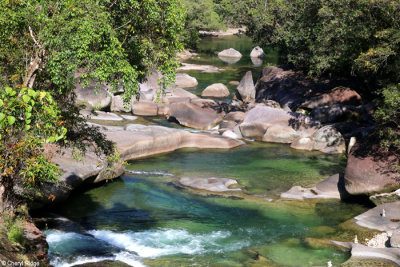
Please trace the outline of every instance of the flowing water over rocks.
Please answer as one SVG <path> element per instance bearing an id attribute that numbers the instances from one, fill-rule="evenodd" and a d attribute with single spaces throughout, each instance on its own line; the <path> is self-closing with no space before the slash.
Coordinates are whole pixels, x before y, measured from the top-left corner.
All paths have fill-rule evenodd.
<path id="1" fill-rule="evenodd" d="M 57 227 L 46 230 L 47 240 L 50 246 L 50 258 L 53 265 L 62 267 L 95 262 L 116 261 L 133 266 L 325 266 L 330 260 L 335 267 L 349 258 L 349 252 L 330 245 L 329 239 L 350 241 L 355 235 L 344 228 L 344 223 L 368 208 L 358 204 L 348 204 L 335 200 L 313 200 L 301 201 L 280 199 L 279 195 L 294 186 L 310 187 L 332 175 L 344 171 L 346 159 L 341 155 L 329 155 L 318 152 L 295 151 L 285 144 L 270 144 L 247 141 L 245 145 L 229 150 L 184 148 L 171 153 L 129 162 L 124 176 L 120 179 L 84 190 L 77 191 L 64 203 L 54 208 L 55 212 L 81 225 L 80 231 L 63 231 Z M 230 81 L 239 81 L 247 71 L 252 70 L 256 78 L 262 67 L 254 66 L 249 55 L 253 45 L 244 37 L 229 36 L 221 38 L 205 38 L 200 46 L 199 56 L 186 61 L 192 64 L 212 65 L 225 70 L 216 73 L 190 72 L 198 81 L 198 85 L 187 90 L 199 96 L 205 87 L 218 82 L 227 85 L 233 96 L 234 87 Z M 223 192 L 212 192 L 185 188 L 179 182 L 180 178 L 207 179 L 221 177 L 238 181 L 238 186 Z M 214 53 L 231 47 L 244 54 L 237 63 L 225 63 Z M 156 125 L 181 128 L 162 119 L 138 117 L 133 123 Z M 264 64 L 277 64 L 279 59 L 274 49 L 265 49 Z M 128 122 L 114 122 L 120 126 Z M 166 146 L 165 152 L 174 150 Z"/>

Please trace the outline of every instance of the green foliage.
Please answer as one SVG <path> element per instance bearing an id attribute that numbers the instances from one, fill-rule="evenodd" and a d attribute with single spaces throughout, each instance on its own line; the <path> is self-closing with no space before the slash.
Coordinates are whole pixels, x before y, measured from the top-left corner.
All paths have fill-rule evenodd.
<path id="1" fill-rule="evenodd" d="M 30 88 L 15 89 L 7 87 L 0 90 L 0 101 L 1 105 L 0 120 L 0 184 L 4 186 L 5 190 L 3 197 L 4 202 L 8 204 L 12 203 L 17 204 L 19 200 L 28 197 L 21 193 L 17 196 L 14 191 L 17 186 L 21 185 L 27 188 L 36 189 L 45 182 L 54 181 L 59 177 L 59 172 L 57 166 L 51 163 L 50 160 L 43 156 L 42 144 L 64 140 L 67 130 L 63 125 L 64 123 L 60 118 L 60 112 L 56 103 L 48 92 L 40 91 L 36 91 Z"/>
<path id="2" fill-rule="evenodd" d="M 187 16 L 186 20 L 187 28 L 191 29 L 202 30 L 216 30 L 223 29 L 225 26 L 222 21 L 218 14 L 216 13 L 214 4 L 212 0 L 197 1 L 193 0 L 183 0 L 184 5 L 187 10 Z"/>
<path id="3" fill-rule="evenodd" d="M 224 29 L 227 27 L 219 15 L 216 11 L 217 7 L 212 0 L 197 1 L 195 0 L 182 0 L 183 3 L 186 9 L 185 31 L 182 37 L 182 40 L 186 47 L 191 48 L 196 48 L 197 44 L 199 40 L 198 32 L 201 30 L 212 31 Z"/>
<path id="4" fill-rule="evenodd" d="M 13 215 L 8 215 L 4 216 L 4 225 L 7 231 L 7 236 L 10 241 L 14 243 L 16 243 L 23 244 L 25 239 L 23 235 L 24 233 L 23 225 L 24 221 L 16 215 L 12 214 Z"/>
<path id="5" fill-rule="evenodd" d="M 379 107 L 375 113 L 374 116 L 377 123 L 377 127 L 378 133 L 382 141 L 382 145 L 388 150 L 392 148 L 400 150 L 400 84 L 395 85 L 391 85 L 383 89 L 381 93 L 383 101 L 381 101 Z"/>
<path id="6" fill-rule="evenodd" d="M 84 153 L 89 145 L 94 146 L 98 154 L 112 155 L 114 151 L 112 142 L 108 141 L 98 128 L 88 125 L 85 119 L 79 116 L 80 109 L 75 104 L 76 96 L 74 92 L 75 85 L 79 83 L 84 86 L 92 82 L 112 85 L 112 89 L 123 87 L 124 93 L 123 98 L 127 104 L 137 92 L 139 83 L 143 81 L 150 71 L 157 70 L 164 74 L 162 83 L 166 85 L 175 80 L 175 70 L 178 65 L 174 58 L 177 51 L 183 48 L 180 41 L 185 21 L 185 10 L 180 0 L 129 0 L 125 1 L 103 0 L 2 0 L 0 4 L 0 77 L 0 98 L 0 162 L 1 184 L 5 186 L 7 192 L 2 196 L 9 204 L 25 198 L 23 193 L 16 194 L 14 186 L 19 185 L 33 189 L 48 181 L 54 181 L 59 175 L 58 168 L 43 156 L 42 142 L 70 146 Z"/>
<path id="7" fill-rule="evenodd" d="M 127 104 L 133 95 L 137 93 L 138 83 L 143 81 L 147 73 L 155 69 L 165 74 L 163 83 L 167 84 L 175 80 L 175 70 L 178 65 L 174 58 L 177 51 L 183 48 L 180 39 L 184 27 L 185 17 L 184 7 L 179 0 L 118 1 L 110 0 L 26 0 L 0 1 L 0 84 L 17 87 L 21 85 L 50 92 L 59 105 L 65 126 L 68 130 L 67 139 L 71 142 L 67 145 L 74 145 L 83 150 L 89 144 L 95 143 L 99 150 L 109 154 L 112 149 L 111 142 L 106 142 L 103 135 L 96 129 L 87 125 L 79 116 L 79 109 L 74 107 L 75 97 L 73 90 L 76 83 L 86 85 L 93 81 L 110 84 L 114 90 L 122 86 L 125 92 L 123 98 Z"/>
<path id="8" fill-rule="evenodd" d="M 259 0 L 233 1 L 226 0 L 238 9 L 236 17 L 239 22 L 247 26 L 249 35 L 258 43 L 265 45 L 279 45 L 286 56 L 288 62 L 312 75 L 358 76 L 360 80 L 366 81 L 366 88 L 371 87 L 377 88 L 374 93 L 381 91 L 379 109 L 376 115 L 377 125 L 384 144 L 386 148 L 393 146 L 398 148 L 398 119 L 400 115 L 396 102 L 400 87 L 394 86 L 400 82 L 400 11 L 400 1 L 372 0 L 279 0 L 263 1 Z"/>

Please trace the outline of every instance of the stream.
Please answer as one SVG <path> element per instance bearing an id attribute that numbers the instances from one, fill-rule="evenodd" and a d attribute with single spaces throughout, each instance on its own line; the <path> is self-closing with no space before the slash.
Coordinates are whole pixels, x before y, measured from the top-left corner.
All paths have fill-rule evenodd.
<path id="1" fill-rule="evenodd" d="M 45 230 L 50 248 L 49 254 L 52 265 L 62 267 L 105 260 L 120 261 L 133 266 L 326 266 L 329 260 L 335 266 L 349 259 L 349 252 L 323 245 L 317 240 L 349 238 L 339 225 L 364 211 L 368 208 L 359 204 L 349 204 L 334 200 L 297 201 L 280 199 L 278 195 L 295 185 L 311 186 L 328 177 L 344 170 L 346 159 L 343 155 L 328 155 L 317 152 L 308 152 L 293 150 L 288 145 L 248 142 L 243 146 L 230 150 L 207 150 L 185 149 L 149 158 L 129 162 L 124 176 L 111 182 L 76 192 L 64 203 L 55 208 L 55 212 L 80 224 L 81 231 L 67 232 L 55 229 Z M 188 90 L 199 95 L 206 86 L 218 82 L 226 84 L 231 80 L 239 81 L 246 71 L 252 70 L 254 79 L 260 74 L 262 67 L 255 67 L 249 56 L 252 46 L 251 41 L 245 37 L 228 36 L 221 38 L 204 38 L 200 44 L 199 57 L 186 61 L 195 64 L 207 64 L 225 68 L 222 73 L 188 73 L 198 79 L 200 85 Z M 236 179 L 242 188 L 242 192 L 234 192 L 227 195 L 206 194 L 184 189 L 175 182 L 182 177 L 216 177 Z M 213 53 L 231 47 L 243 53 L 243 58 L 235 64 L 224 63 Z M 263 64 L 276 64 L 280 61 L 277 51 L 269 49 Z M 164 121 L 150 118 L 151 124 L 169 125 Z M 229 86 L 232 93 L 236 87 Z"/>

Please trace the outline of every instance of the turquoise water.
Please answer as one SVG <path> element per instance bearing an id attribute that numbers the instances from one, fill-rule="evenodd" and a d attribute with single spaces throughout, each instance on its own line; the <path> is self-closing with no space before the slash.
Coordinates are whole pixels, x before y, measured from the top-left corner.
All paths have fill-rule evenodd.
<path id="1" fill-rule="evenodd" d="M 333 200 L 313 201 L 280 200 L 278 195 L 294 185 L 311 186 L 333 174 L 343 171 L 346 160 L 343 156 L 329 155 L 313 152 L 296 151 L 285 145 L 251 142 L 233 150 L 206 150 L 186 149 L 154 157 L 129 162 L 126 174 L 120 179 L 83 191 L 77 192 L 64 204 L 55 208 L 56 212 L 78 223 L 82 229 L 73 233 L 50 228 L 46 231 L 51 263 L 57 267 L 104 260 L 118 260 L 133 266 L 325 266 L 331 260 L 334 266 L 345 261 L 350 255 L 346 252 L 324 245 L 324 239 L 340 236 L 340 224 L 367 209 L 359 204 L 348 204 Z M 190 63 L 215 65 L 229 70 L 214 74 L 189 73 L 199 79 L 199 87 L 190 89 L 198 95 L 209 84 L 217 82 L 227 83 L 232 80 L 239 80 L 246 71 L 252 70 L 255 78 L 261 71 L 262 67 L 255 67 L 248 56 L 253 46 L 246 37 L 231 37 L 204 39 L 200 46 L 200 58 L 190 59 Z M 237 179 L 242 191 L 229 194 L 219 195 L 183 189 L 177 181 L 182 177 L 215 177 Z M 236 48 L 245 56 L 235 64 L 224 63 L 213 53 L 231 47 Z M 135 123 L 180 127 L 159 118 L 139 118 Z M 279 60 L 277 51 L 264 49 L 268 54 L 262 64 L 276 64 Z"/>
<path id="2" fill-rule="evenodd" d="M 230 151 L 196 150 L 183 150 L 160 156 L 131 162 L 127 167 L 128 173 L 120 179 L 75 195 L 65 204 L 57 208 L 57 212 L 79 223 L 85 229 L 79 233 L 66 233 L 51 229 L 47 232 L 52 261 L 57 266 L 68 266 L 67 263 L 104 259 L 118 259 L 129 263 L 133 266 L 188 266 L 192 264 L 199 266 L 246 266 L 261 262 L 254 259 L 254 253 L 260 254 L 262 266 L 306 266 L 325 265 L 329 260 L 336 264 L 345 261 L 349 255 L 332 247 L 314 248 L 305 241 L 307 237 L 327 238 L 328 234 L 317 229 L 330 229 L 329 233 L 335 232 L 339 224 L 365 210 L 363 206 L 346 204 L 336 201 L 303 201 L 280 200 L 277 194 L 293 185 L 308 185 L 319 181 L 329 174 L 343 169 L 343 158 L 336 156 L 328 156 L 317 153 L 300 153 L 282 145 L 251 144 Z M 225 177 L 237 179 L 245 192 L 230 196 L 202 195 L 183 189 L 175 182 L 181 177 Z"/>

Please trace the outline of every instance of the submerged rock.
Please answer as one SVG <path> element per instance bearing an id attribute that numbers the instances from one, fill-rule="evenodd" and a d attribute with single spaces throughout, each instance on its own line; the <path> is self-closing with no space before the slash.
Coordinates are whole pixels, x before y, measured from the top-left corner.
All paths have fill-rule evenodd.
<path id="1" fill-rule="evenodd" d="M 373 248 L 369 247 L 359 244 L 354 244 L 352 245 L 351 254 L 351 259 L 356 258 L 366 259 L 371 258 L 379 258 L 389 260 L 399 265 L 400 265 L 400 250 L 397 248 Z"/>
<path id="2" fill-rule="evenodd" d="M 302 200 L 307 199 L 345 199 L 348 197 L 348 193 L 345 191 L 343 178 L 343 174 L 336 174 L 329 177 L 315 186 L 311 188 L 304 188 L 300 186 L 296 186 L 292 187 L 289 191 L 285 192 L 280 195 L 281 198 L 296 199 Z"/>
<path id="3" fill-rule="evenodd" d="M 241 189 L 240 188 L 230 189 L 229 187 L 237 184 L 237 181 L 232 179 L 226 178 L 214 178 L 216 177 L 208 178 L 191 178 L 186 177 L 179 179 L 179 183 L 184 186 L 194 188 L 194 189 L 205 190 L 213 192 L 239 191 L 241 191 Z"/>

